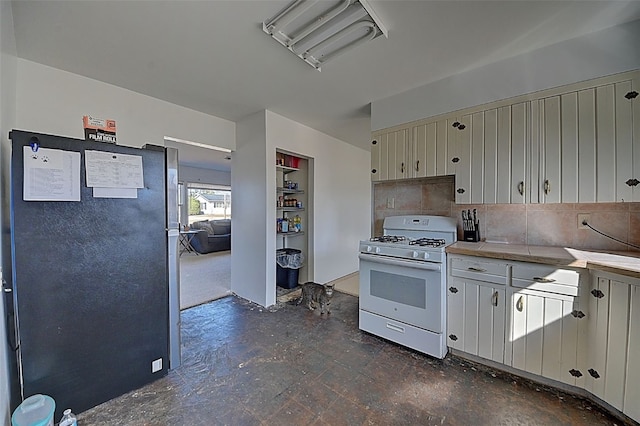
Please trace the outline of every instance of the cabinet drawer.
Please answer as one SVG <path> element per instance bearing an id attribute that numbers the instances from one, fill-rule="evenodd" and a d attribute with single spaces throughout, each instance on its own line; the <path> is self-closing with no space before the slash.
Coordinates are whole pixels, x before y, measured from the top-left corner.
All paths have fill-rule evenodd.
<path id="1" fill-rule="evenodd" d="M 516 264 L 512 264 L 512 287 L 523 288 L 573 296 L 579 295 L 580 272 L 570 269 L 548 265 Z"/>
<path id="2" fill-rule="evenodd" d="M 452 276 L 505 285 L 507 281 L 507 264 L 499 262 L 488 261 L 484 259 L 469 257 L 462 258 L 460 257 L 454 257 L 450 259 L 450 273 Z"/>

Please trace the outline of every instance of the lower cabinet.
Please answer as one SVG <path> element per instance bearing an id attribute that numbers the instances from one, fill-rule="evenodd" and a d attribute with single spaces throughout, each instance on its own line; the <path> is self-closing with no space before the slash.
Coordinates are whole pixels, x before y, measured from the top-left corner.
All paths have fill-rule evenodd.
<path id="1" fill-rule="evenodd" d="M 640 370 L 637 365 L 640 361 L 640 280 L 598 272 L 593 277 L 589 294 L 589 308 L 591 313 L 589 323 L 589 344 L 586 382 L 584 387 L 591 393 L 635 420 L 640 422 Z"/>
<path id="2" fill-rule="evenodd" d="M 640 423 L 640 279 L 595 270 L 589 275 L 586 271 L 524 262 L 507 262 L 479 257 L 450 255 L 448 265 L 447 298 L 447 341 L 450 348 L 509 366 L 516 369 L 584 389 L 634 420 Z"/>
<path id="3" fill-rule="evenodd" d="M 584 345 L 584 331 L 586 327 L 585 315 L 580 309 L 578 297 L 542 292 L 533 290 L 509 288 L 508 292 L 509 306 L 508 311 L 510 315 L 506 346 L 506 364 L 521 370 L 575 386 L 582 381 L 584 356 L 579 356 L 579 348 Z"/>
<path id="4" fill-rule="evenodd" d="M 458 278 L 452 278 L 448 284 L 447 310 L 448 314 L 448 331 L 447 336 L 448 346 L 468 353 L 500 363 L 504 362 L 505 303 L 505 288 L 494 284 Z"/>

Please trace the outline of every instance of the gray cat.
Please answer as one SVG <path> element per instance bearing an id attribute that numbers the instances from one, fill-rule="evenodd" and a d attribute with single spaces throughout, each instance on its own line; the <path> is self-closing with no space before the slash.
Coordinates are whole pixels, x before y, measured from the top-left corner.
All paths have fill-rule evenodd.
<path id="1" fill-rule="evenodd" d="M 329 308 L 330 302 L 333 292 L 334 285 L 330 284 L 324 285 L 312 282 L 307 282 L 301 285 L 302 289 L 302 295 L 296 302 L 296 306 L 303 303 L 311 310 L 315 310 L 319 305 L 321 309 L 321 315 L 325 313 L 330 314 Z"/>

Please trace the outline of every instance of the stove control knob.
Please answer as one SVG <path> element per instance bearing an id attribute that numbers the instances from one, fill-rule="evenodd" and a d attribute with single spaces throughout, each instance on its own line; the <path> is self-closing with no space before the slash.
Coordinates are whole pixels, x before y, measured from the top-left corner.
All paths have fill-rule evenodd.
<path id="1" fill-rule="evenodd" d="M 425 260 L 430 258 L 430 256 L 428 252 L 425 252 L 423 257 Z"/>
<path id="2" fill-rule="evenodd" d="M 413 251 L 412 253 L 412 257 L 414 258 L 418 258 L 419 257 L 419 253 L 417 251 Z"/>
<path id="3" fill-rule="evenodd" d="M 367 252 L 371 252 L 372 251 L 372 247 L 371 246 L 367 246 L 366 249 Z"/>
<path id="4" fill-rule="evenodd" d="M 375 253 L 378 253 L 376 254 L 380 253 L 381 249 L 380 251 L 380 247 L 376 247 L 375 249 Z"/>

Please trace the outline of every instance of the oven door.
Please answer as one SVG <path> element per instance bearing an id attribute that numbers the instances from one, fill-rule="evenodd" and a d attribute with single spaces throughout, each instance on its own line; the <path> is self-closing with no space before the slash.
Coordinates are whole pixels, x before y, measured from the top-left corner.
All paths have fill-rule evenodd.
<path id="1" fill-rule="evenodd" d="M 360 309 L 437 333 L 444 333 L 444 301 L 443 294 L 444 282 L 442 264 L 429 262 L 407 260 L 396 258 L 360 253 L 359 281 L 359 299 Z"/>

